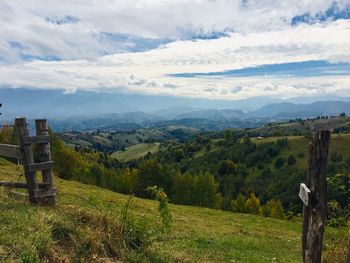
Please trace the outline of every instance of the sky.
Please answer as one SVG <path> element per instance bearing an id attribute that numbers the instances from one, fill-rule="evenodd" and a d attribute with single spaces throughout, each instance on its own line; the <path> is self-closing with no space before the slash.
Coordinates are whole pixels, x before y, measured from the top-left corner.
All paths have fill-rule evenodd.
<path id="1" fill-rule="evenodd" d="M 331 1 L 325 0 L 302 0 L 298 1 L 280 0 L 137 0 L 69 0 L 53 1 L 1 0 L 0 8 L 0 88 L 60 89 L 67 95 L 78 90 L 118 92 L 135 94 L 168 95 L 195 98 L 236 100 L 262 96 L 284 99 L 293 97 L 329 95 L 350 96 L 350 0 Z"/>

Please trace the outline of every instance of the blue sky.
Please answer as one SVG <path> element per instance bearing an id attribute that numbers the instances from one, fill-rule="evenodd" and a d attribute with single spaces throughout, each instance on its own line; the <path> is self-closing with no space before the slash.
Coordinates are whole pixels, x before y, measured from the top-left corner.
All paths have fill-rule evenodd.
<path id="1" fill-rule="evenodd" d="M 295 62 L 276 64 L 267 64 L 261 65 L 254 67 L 248 67 L 240 69 L 223 71 L 219 72 L 210 72 L 184 73 L 174 74 L 170 76 L 184 78 L 209 77 L 246 77 L 253 76 L 276 77 L 292 78 L 297 77 L 302 78 L 322 76 L 350 76 L 350 63 L 330 63 L 326 61 L 305 61 L 301 62 Z"/>
<path id="2" fill-rule="evenodd" d="M 258 96 L 285 98 L 300 96 L 333 95 L 350 96 L 350 0 L 331 1 L 325 0 L 306 1 L 254 0 L 237 1 L 233 0 L 177 0 L 83 1 L 17 1 L 3 0 L 0 6 L 0 87 L 29 87 L 39 89 L 61 89 L 68 94 L 77 90 L 114 91 L 158 95 L 168 95 L 214 99 L 241 99 Z"/>

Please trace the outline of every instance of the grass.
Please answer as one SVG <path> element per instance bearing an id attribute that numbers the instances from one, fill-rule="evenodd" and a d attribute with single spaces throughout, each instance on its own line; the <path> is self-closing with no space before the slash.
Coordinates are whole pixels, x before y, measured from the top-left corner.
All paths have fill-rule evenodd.
<path id="1" fill-rule="evenodd" d="M 301 223 L 268 218 L 244 214 L 239 214 L 197 207 L 170 205 L 173 216 L 174 223 L 172 231 L 168 234 L 157 238 L 139 254 L 125 246 L 125 240 L 120 234 L 120 228 L 123 208 L 128 200 L 129 196 L 72 181 L 67 181 L 56 178 L 55 184 L 58 189 L 57 206 L 52 208 L 29 205 L 25 199 L 11 197 L 6 189 L 0 187 L 0 257 L 6 262 L 35 262 L 39 260 L 50 262 L 59 262 L 63 260 L 78 262 L 88 261 L 93 262 L 107 262 L 121 260 L 127 262 L 267 262 L 300 262 L 300 241 Z M 129 209 L 129 218 L 134 218 L 146 231 L 141 233 L 147 234 L 150 229 L 159 227 L 158 203 L 150 200 L 134 198 Z M 334 259 L 332 252 L 340 250 L 345 252 L 344 237 L 347 230 L 326 227 L 324 255 Z M 0 180 L 16 180 L 22 171 L 15 166 L 0 159 Z"/>
<path id="2" fill-rule="evenodd" d="M 141 158 L 148 154 L 149 152 L 154 153 L 156 153 L 159 149 L 160 143 L 154 143 L 150 144 L 146 143 L 142 143 L 140 144 L 134 145 L 128 148 L 127 150 L 114 152 L 110 157 L 115 158 L 119 161 L 123 162 L 127 162 L 132 160 Z"/>
<path id="3" fill-rule="evenodd" d="M 313 131 L 323 129 L 327 129 L 331 130 L 337 127 L 346 126 L 350 124 L 350 117 L 338 117 L 334 118 L 313 120 L 305 120 L 300 122 L 296 122 L 276 123 L 277 124 L 272 123 L 266 126 L 254 129 L 255 132 L 259 132 L 262 134 L 290 134 L 288 135 L 297 134 L 304 134 Z"/>
<path id="4" fill-rule="evenodd" d="M 292 155 L 296 158 L 298 166 L 307 169 L 307 161 L 309 157 L 308 148 L 310 140 L 302 136 L 278 136 L 276 137 L 256 138 L 252 138 L 252 141 L 258 144 L 265 142 L 274 142 L 282 138 L 288 138 L 289 144 L 287 148 L 283 149 L 280 156 L 286 158 L 290 155 Z M 350 134 L 332 134 L 331 138 L 330 147 L 330 153 L 335 152 L 343 154 L 343 159 L 345 160 L 350 158 Z M 302 152 L 304 155 L 304 157 L 298 159 L 297 155 Z"/>

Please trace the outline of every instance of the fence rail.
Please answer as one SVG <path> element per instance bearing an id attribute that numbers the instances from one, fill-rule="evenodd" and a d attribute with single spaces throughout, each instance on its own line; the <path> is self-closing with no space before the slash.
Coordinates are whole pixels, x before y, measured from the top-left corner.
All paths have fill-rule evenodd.
<path id="1" fill-rule="evenodd" d="M 53 184 L 53 166 L 54 162 L 51 160 L 50 141 L 50 137 L 48 131 L 47 121 L 44 119 L 35 120 L 36 132 L 36 136 L 29 136 L 29 132 L 27 126 L 26 118 L 15 118 L 15 129 L 18 137 L 19 145 L 0 144 L 0 156 L 12 158 L 22 159 L 26 183 L 18 182 L 8 182 L 0 181 L 0 186 L 3 186 L 17 188 L 27 188 L 30 202 L 36 204 L 51 205 L 55 205 L 56 190 Z M 37 144 L 37 152 L 39 160 L 39 164 L 34 162 L 33 144 Z M 42 182 L 37 182 L 36 173 L 37 171 L 41 171 L 42 175 Z"/>
<path id="2" fill-rule="evenodd" d="M 15 145 L 1 144 L 0 145 L 0 156 L 12 158 L 17 158 L 17 159 L 21 158 L 21 154 L 20 147 Z"/>

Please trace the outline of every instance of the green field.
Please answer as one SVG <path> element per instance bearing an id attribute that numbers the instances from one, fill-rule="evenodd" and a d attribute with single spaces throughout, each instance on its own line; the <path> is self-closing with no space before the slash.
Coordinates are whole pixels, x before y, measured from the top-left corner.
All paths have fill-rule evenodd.
<path id="1" fill-rule="evenodd" d="M 303 136 L 289 136 L 287 137 L 269 137 L 263 138 L 257 139 L 259 138 L 252 138 L 252 141 L 258 144 L 265 142 L 272 142 L 282 138 L 287 138 L 289 143 L 288 147 L 281 152 L 281 156 L 286 158 L 290 155 L 297 157 L 298 153 L 304 153 L 304 158 L 297 158 L 297 165 L 306 169 L 307 167 L 307 162 L 309 154 L 308 153 L 309 140 Z M 344 159 L 350 158 L 350 134 L 332 134 L 331 138 L 330 147 L 330 153 L 334 152 L 341 153 Z"/>
<path id="2" fill-rule="evenodd" d="M 119 236 L 119 228 L 122 216 L 121 210 L 129 198 L 128 196 L 71 181 L 67 181 L 56 178 L 55 183 L 58 189 L 58 202 L 55 208 L 42 207 L 29 205 L 24 198 L 14 197 L 4 188 L 0 188 L 0 258 L 5 262 L 34 262 L 39 257 L 42 261 L 51 262 L 63 262 L 59 260 L 67 262 L 117 262 L 121 260 L 125 262 L 267 262 L 301 262 L 300 253 L 300 239 L 301 225 L 299 221 L 294 222 L 243 214 L 238 214 L 210 209 L 186 206 L 170 205 L 174 222 L 172 231 L 168 234 L 157 238 L 141 251 L 136 252 L 124 248 Z M 158 226 L 160 221 L 155 201 L 133 198 L 127 217 L 133 218 L 141 225 Z M 326 227 L 325 244 L 325 252 L 326 262 L 339 262 L 334 254 L 345 249 L 344 235 L 346 230 Z M 13 165 L 0 159 L 0 180 L 12 180 L 17 181 L 22 170 Z"/>
<path id="3" fill-rule="evenodd" d="M 156 153 L 159 149 L 160 143 L 155 143 L 149 144 L 145 143 L 141 143 L 141 144 L 134 145 L 128 148 L 127 150 L 114 152 L 111 156 L 112 158 L 116 158 L 118 161 L 122 162 L 126 162 L 130 161 L 134 159 L 138 159 L 143 157 L 149 153 Z"/>
<path id="4" fill-rule="evenodd" d="M 310 133 L 312 131 L 323 129 L 332 130 L 335 128 L 350 125 L 350 117 L 335 117 L 337 118 L 320 119 L 316 119 L 306 120 L 294 122 L 274 123 L 270 123 L 263 127 L 259 127 L 252 130 L 256 133 L 264 134 L 268 134 L 271 136 L 278 136 L 278 134 L 293 135 L 297 135 Z"/>

